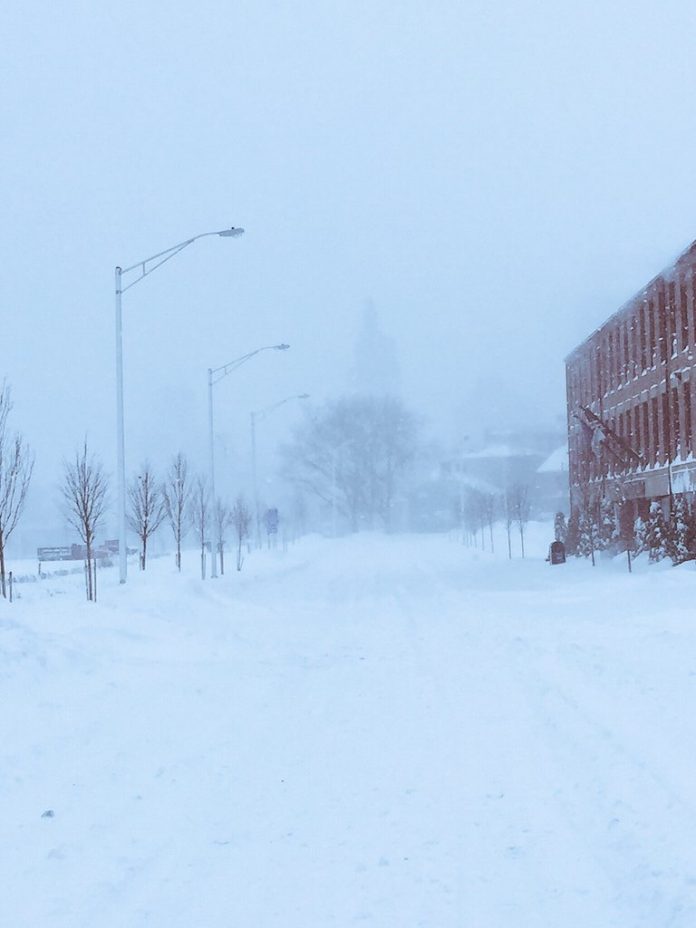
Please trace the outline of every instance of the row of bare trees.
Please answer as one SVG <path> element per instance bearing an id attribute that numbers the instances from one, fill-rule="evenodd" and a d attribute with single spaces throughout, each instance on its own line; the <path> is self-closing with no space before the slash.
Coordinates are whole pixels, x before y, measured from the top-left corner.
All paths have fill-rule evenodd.
<path id="1" fill-rule="evenodd" d="M 173 535 L 177 570 L 181 571 L 181 551 L 183 541 L 191 527 L 200 546 L 201 575 L 204 580 L 207 572 L 207 551 L 214 537 L 220 538 L 219 551 L 211 550 L 212 556 L 219 557 L 220 573 L 224 575 L 224 552 L 226 535 L 230 527 L 234 529 L 237 570 L 241 570 L 243 562 L 242 547 L 249 535 L 251 512 L 243 496 L 239 495 L 232 506 L 219 497 L 212 501 L 206 480 L 199 476 L 192 478 L 189 472 L 188 462 L 182 453 L 178 453 L 172 461 L 162 482 L 158 482 L 149 464 L 144 464 L 139 475 L 133 478 L 129 487 L 129 524 L 140 540 L 140 568 L 145 569 L 149 541 L 165 520 L 169 525 Z"/>
<path id="2" fill-rule="evenodd" d="M 128 522 L 140 541 L 139 555 L 140 569 L 146 569 L 149 542 L 165 520 L 169 525 L 174 538 L 176 566 L 181 571 L 181 548 L 189 528 L 193 527 L 201 548 L 201 566 L 203 579 L 206 574 L 206 552 L 213 524 L 219 529 L 219 537 L 223 540 L 229 527 L 233 527 L 236 541 L 236 567 L 241 570 L 243 562 L 243 545 L 249 534 L 252 513 L 243 497 L 239 496 L 232 508 L 219 498 L 213 507 L 205 480 L 199 477 L 191 478 L 186 457 L 179 452 L 172 461 L 163 480 L 159 482 L 149 464 L 144 465 L 128 486 Z M 86 599 L 95 602 L 97 595 L 97 560 L 96 535 L 108 506 L 108 479 L 101 462 L 89 449 L 86 440 L 72 458 L 64 462 L 63 480 L 60 489 L 66 520 L 76 531 L 85 551 Z M 6 596 L 5 547 L 22 513 L 34 464 L 33 454 L 18 434 L 10 436 L 7 426 L 8 416 L 12 406 L 8 387 L 0 388 L 0 579 L 2 595 Z M 224 573 L 224 541 L 219 551 L 221 573 Z"/>
<path id="3" fill-rule="evenodd" d="M 458 513 L 464 542 L 478 546 L 480 537 L 481 548 L 486 549 L 486 534 L 491 552 L 494 552 L 494 540 L 493 527 L 498 518 L 502 517 L 506 528 L 508 555 L 512 559 L 512 531 L 517 530 L 520 539 L 521 555 L 525 558 L 525 534 L 530 515 L 529 489 L 525 484 L 515 483 L 501 495 L 470 488 L 462 492 L 458 504 Z"/>
<path id="4" fill-rule="evenodd" d="M 286 452 L 286 469 L 297 486 L 312 492 L 331 506 L 334 524 L 340 513 L 354 530 L 380 523 L 386 528 L 390 527 L 398 483 L 417 448 L 418 421 L 398 400 L 390 397 L 346 397 L 327 405 L 299 428 Z M 244 544 L 251 526 L 251 509 L 240 495 L 232 506 L 220 499 L 212 500 L 205 480 L 191 474 L 184 454 L 176 455 L 160 481 L 147 462 L 127 487 L 128 524 L 139 540 L 140 568 L 145 570 L 152 537 L 165 522 L 170 526 L 175 544 L 177 569 L 181 570 L 182 543 L 191 529 L 200 545 L 202 577 L 206 575 L 207 550 L 212 540 L 212 556 L 219 558 L 220 572 L 224 574 L 225 536 L 232 529 L 235 543 L 237 571 L 242 569 Z M 64 466 L 61 496 L 67 519 L 77 532 L 85 549 L 87 597 L 96 599 L 95 537 L 108 505 L 108 480 L 102 464 L 85 443 Z M 0 585 L 5 596 L 5 548 L 22 512 L 33 468 L 34 457 L 20 435 L 10 435 L 7 423 L 11 405 L 9 388 L 5 384 L 0 391 Z M 222 539 L 217 551 L 214 537 Z"/>
<path id="5" fill-rule="evenodd" d="M 3 597 L 7 597 L 6 548 L 24 510 L 35 461 L 34 454 L 20 433 L 10 431 L 9 420 L 13 406 L 10 387 L 4 380 L 0 388 L 0 591 Z M 88 600 L 96 600 L 96 564 L 94 556 L 96 531 L 105 511 L 107 487 L 107 480 L 100 462 L 89 454 L 86 441 L 81 449 L 73 459 L 64 463 L 64 476 L 61 492 L 68 521 L 76 530 L 85 548 L 86 586 Z"/>
<path id="6" fill-rule="evenodd" d="M 140 569 L 145 571 L 149 541 L 166 519 L 171 527 L 176 549 L 176 567 L 181 571 L 181 545 L 186 534 L 190 517 L 191 489 L 186 458 L 179 452 L 173 460 L 162 483 L 157 480 L 149 463 L 143 464 L 138 475 L 133 477 L 128 487 L 128 500 L 129 506 L 127 517 L 129 526 L 137 535 L 140 542 L 139 561 Z"/>

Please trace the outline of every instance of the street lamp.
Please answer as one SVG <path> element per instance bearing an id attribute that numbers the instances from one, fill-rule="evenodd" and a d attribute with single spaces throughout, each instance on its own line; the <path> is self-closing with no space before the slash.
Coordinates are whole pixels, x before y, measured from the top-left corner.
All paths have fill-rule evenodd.
<path id="1" fill-rule="evenodd" d="M 244 234 L 244 229 L 237 227 L 231 227 L 224 230 L 202 233 L 177 244 L 163 251 L 126 268 L 115 267 L 115 325 L 116 347 L 116 383 L 118 506 L 119 570 L 119 579 L 122 584 L 126 582 L 127 573 L 126 522 L 126 487 L 124 421 L 122 324 L 122 294 L 198 239 L 209 236 L 236 237 Z M 139 276 L 123 287 L 123 276 L 134 271 L 139 271 Z"/>
<path id="2" fill-rule="evenodd" d="M 259 411 L 253 411 L 250 413 L 251 435 L 252 463 L 252 474 L 255 514 L 256 536 L 256 544 L 257 548 L 261 546 L 260 537 L 260 515 L 258 491 L 257 476 L 256 453 L 256 421 L 262 421 L 271 413 L 285 404 L 293 400 L 304 400 L 309 398 L 309 394 L 305 393 L 298 395 L 291 395 Z"/>
<path id="3" fill-rule="evenodd" d="M 283 351 L 289 349 L 289 344 L 282 343 L 280 344 L 261 347 L 215 369 L 208 369 L 208 409 L 209 431 L 209 472 L 211 503 L 214 509 L 216 500 L 215 489 L 214 444 L 213 413 L 213 385 L 237 369 L 256 355 L 264 351 L 271 350 Z M 214 548 L 212 555 L 212 565 L 211 578 L 217 578 L 217 558 L 221 545 L 219 527 L 213 517 Z"/>

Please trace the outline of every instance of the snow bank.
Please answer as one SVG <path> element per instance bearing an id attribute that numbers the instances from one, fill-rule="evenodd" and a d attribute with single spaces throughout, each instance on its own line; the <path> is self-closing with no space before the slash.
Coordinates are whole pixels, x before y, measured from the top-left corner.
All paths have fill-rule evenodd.
<path id="1" fill-rule="evenodd" d="M 438 536 L 361 536 L 331 541 L 312 537 L 287 551 L 255 553 L 240 574 L 202 583 L 192 554 L 181 577 L 164 558 L 119 588 L 114 571 L 100 572 L 100 603 L 82 603 L 81 577 L 62 577 L 23 586 L 19 602 L 0 605 L 0 660 L 3 839 L 0 850 L 2 924 L 70 928 L 204 928 L 222 925 L 286 928 L 370 923 L 383 928 L 472 926 L 686 928 L 696 923 L 694 854 L 696 635 L 688 604 L 696 592 L 696 569 L 642 570 L 631 576 L 613 562 L 545 565 L 549 526 L 529 526 L 527 560 L 508 561 L 501 537 L 495 555 Z"/>

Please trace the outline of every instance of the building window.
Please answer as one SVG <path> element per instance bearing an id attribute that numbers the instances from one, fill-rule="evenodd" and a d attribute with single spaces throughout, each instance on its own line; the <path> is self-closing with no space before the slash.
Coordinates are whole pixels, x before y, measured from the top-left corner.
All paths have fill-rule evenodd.
<path id="1" fill-rule="evenodd" d="M 677 387 L 671 388 L 671 420 L 670 424 L 671 436 L 671 456 L 672 460 L 676 459 L 680 452 L 680 430 L 679 401 L 679 392 Z"/>
<path id="2" fill-rule="evenodd" d="M 630 337 L 630 330 L 632 327 L 632 322 L 629 327 L 629 321 L 624 321 L 623 330 L 624 360 L 624 380 L 627 384 L 630 381 L 632 372 L 631 368 Z"/>
<path id="3" fill-rule="evenodd" d="M 641 306 L 638 311 L 639 337 L 640 369 L 644 373 L 647 371 L 648 365 L 647 340 L 646 335 L 646 311 L 645 306 Z"/>
<path id="4" fill-rule="evenodd" d="M 664 294 L 659 294 L 657 306 L 657 323 L 658 329 L 656 336 L 658 341 L 659 349 L 658 357 L 661 363 L 666 363 L 668 354 L 667 327 L 667 314 L 664 299 Z"/>
<path id="5" fill-rule="evenodd" d="M 646 334 L 648 349 L 649 367 L 655 368 L 657 363 L 657 348 L 655 334 L 654 304 L 651 299 L 647 302 L 646 315 Z"/>
<path id="6" fill-rule="evenodd" d="M 631 449 L 635 451 L 640 445 L 638 432 L 639 426 L 639 408 L 635 406 L 629 410 L 628 443 Z"/>
<path id="7" fill-rule="evenodd" d="M 643 460 L 643 464 L 647 464 L 650 457 L 650 451 L 649 447 L 650 441 L 650 433 L 648 430 L 648 403 L 641 403 L 638 409 L 638 420 L 640 424 L 639 431 L 640 432 L 638 446 L 636 450 Z"/>
<path id="8" fill-rule="evenodd" d="M 680 309 L 681 331 L 681 350 L 687 349 L 688 344 L 688 316 L 687 293 L 684 277 L 680 277 L 679 291 L 680 293 Z"/>
<path id="9" fill-rule="evenodd" d="M 670 390 L 666 390 L 661 396 L 662 418 L 662 431 L 660 443 L 661 455 L 663 460 L 671 459 L 672 449 L 671 430 Z"/>
<path id="10" fill-rule="evenodd" d="M 594 347 L 591 347 L 587 357 L 589 370 L 589 374 L 590 392 L 593 397 L 597 396 L 599 388 L 596 379 L 596 371 L 595 356 L 596 352 Z"/>
<path id="11" fill-rule="evenodd" d="M 685 427 L 685 432 L 682 453 L 685 456 L 692 451 L 692 435 L 691 412 L 691 401 L 690 382 L 686 381 L 682 384 L 683 396 L 684 415 Z"/>
<path id="12" fill-rule="evenodd" d="M 655 465 L 660 457 L 660 437 L 658 411 L 658 399 L 655 397 L 650 400 L 652 427 L 652 440 L 650 450 L 650 462 Z"/>
<path id="13" fill-rule="evenodd" d="M 614 333 L 615 355 L 615 381 L 617 388 L 623 383 L 623 358 L 622 335 L 621 327 L 620 325 L 615 328 Z"/>
<path id="14" fill-rule="evenodd" d="M 628 330 L 629 338 L 629 378 L 635 379 L 638 375 L 638 334 L 637 317 L 635 313 L 631 317 Z"/>
<path id="15" fill-rule="evenodd" d="M 675 282 L 670 282 L 668 286 L 668 305 L 667 322 L 668 326 L 667 341 L 670 347 L 670 353 L 673 358 L 678 353 L 677 336 L 676 307 L 676 286 Z"/>
<path id="16" fill-rule="evenodd" d="M 619 387 L 624 381 L 623 347 L 623 327 L 619 324 L 615 329 L 614 335 L 615 341 L 615 351 L 616 357 L 615 362 L 616 386 Z"/>

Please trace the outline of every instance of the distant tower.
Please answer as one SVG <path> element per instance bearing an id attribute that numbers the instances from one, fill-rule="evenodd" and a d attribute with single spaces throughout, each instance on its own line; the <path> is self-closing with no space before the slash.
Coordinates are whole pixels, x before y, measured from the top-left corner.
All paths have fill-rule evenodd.
<path id="1" fill-rule="evenodd" d="M 354 353 L 354 363 L 351 378 L 352 391 L 361 394 L 397 396 L 400 392 L 400 376 L 396 344 L 394 340 L 383 332 L 380 326 L 378 315 L 371 300 L 367 300 L 363 312 L 360 326 L 355 340 Z"/>

